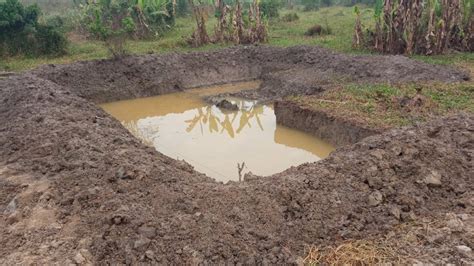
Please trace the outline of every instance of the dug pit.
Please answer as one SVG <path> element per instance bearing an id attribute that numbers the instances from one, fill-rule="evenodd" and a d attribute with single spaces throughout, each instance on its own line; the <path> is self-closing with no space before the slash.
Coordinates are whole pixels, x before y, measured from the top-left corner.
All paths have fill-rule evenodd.
<path id="1" fill-rule="evenodd" d="M 459 114 L 407 128 L 391 130 L 339 148 L 324 160 L 293 167 L 275 175 L 222 184 L 196 171 L 187 163 L 173 159 L 142 143 L 96 103 L 132 99 L 185 91 L 194 87 L 257 79 L 264 81 L 256 96 L 267 100 L 294 94 L 319 93 L 320 77 L 345 77 L 359 81 L 415 81 L 436 79 L 443 82 L 461 82 L 466 75 L 460 71 L 418 62 L 402 57 L 344 55 L 314 47 L 273 48 L 252 46 L 197 53 L 137 56 L 116 60 L 107 60 L 48 66 L 0 80 L 0 170 L 0 210 L 0 265 L 27 264 L 247 264 L 302 264 L 307 255 L 339 250 L 336 246 L 368 247 L 376 250 L 378 263 L 440 263 L 469 264 L 474 261 L 466 251 L 472 247 L 474 214 L 474 189 L 472 161 L 474 116 Z"/>
<path id="2" fill-rule="evenodd" d="M 257 90 L 261 82 L 245 82 L 239 83 L 189 90 L 185 92 L 175 93 L 152 97 L 108 103 L 100 105 L 104 110 L 116 118 L 135 136 L 164 154 L 178 160 L 184 160 L 194 166 L 196 170 L 222 182 L 241 180 L 247 171 L 262 176 L 271 175 L 282 171 L 290 167 L 309 162 L 315 162 L 328 156 L 334 149 L 330 144 L 309 134 L 277 124 L 273 104 L 260 104 L 256 101 L 228 98 L 230 106 L 236 106 L 235 110 L 225 110 L 217 104 L 207 103 L 203 98 L 217 94 L 235 92 L 252 89 Z M 240 172 L 238 164 L 245 165 Z"/>

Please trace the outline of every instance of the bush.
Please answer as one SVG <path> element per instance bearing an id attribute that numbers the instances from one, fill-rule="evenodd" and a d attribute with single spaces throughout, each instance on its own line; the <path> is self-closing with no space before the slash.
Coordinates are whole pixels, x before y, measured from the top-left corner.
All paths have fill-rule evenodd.
<path id="1" fill-rule="evenodd" d="M 307 36 L 311 36 L 320 35 L 322 34 L 322 26 L 320 25 L 315 25 L 311 27 L 305 32 L 306 37 Z"/>
<path id="2" fill-rule="evenodd" d="M 54 26 L 43 25 L 38 22 L 38 18 L 41 12 L 37 5 L 29 6 L 25 8 L 18 0 L 8 0 L 0 5 L 0 56 L 24 54 L 29 56 L 50 55 L 56 55 L 65 53 L 67 42 L 63 34 L 58 31 Z"/>
<path id="3" fill-rule="evenodd" d="M 61 53 L 65 53 L 65 48 L 67 45 L 67 41 L 63 34 L 59 33 L 59 32 L 56 28 L 52 26 L 38 25 L 36 28 L 36 54 L 45 54 L 45 55 Z"/>
<path id="4" fill-rule="evenodd" d="M 296 12 L 292 12 L 290 13 L 289 13 L 285 15 L 281 18 L 282 21 L 287 22 L 291 22 L 299 20 L 299 17 L 297 13 Z"/>
<path id="5" fill-rule="evenodd" d="M 308 29 L 305 33 L 306 36 L 325 35 L 330 35 L 332 34 L 332 30 L 329 25 L 322 26 L 317 24 Z"/>

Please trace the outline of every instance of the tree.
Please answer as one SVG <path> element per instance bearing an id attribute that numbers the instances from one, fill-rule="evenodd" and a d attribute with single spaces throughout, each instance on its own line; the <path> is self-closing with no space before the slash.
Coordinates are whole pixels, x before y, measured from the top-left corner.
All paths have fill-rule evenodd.
<path id="1" fill-rule="evenodd" d="M 115 57 L 119 57 L 125 55 L 125 43 L 127 38 L 135 29 L 135 24 L 132 17 L 129 3 L 125 0 L 100 0 L 97 2 L 93 2 L 86 5 L 83 10 L 85 17 L 85 23 L 89 32 L 90 32 L 93 37 L 103 41 L 111 54 Z"/>
<path id="2" fill-rule="evenodd" d="M 152 35 L 156 35 L 160 32 L 170 28 L 174 23 L 174 19 L 176 11 L 176 2 L 172 0 L 99 0 L 93 1 L 89 0 L 86 4 L 82 6 L 83 22 L 92 37 L 103 41 L 108 49 L 114 57 L 120 57 L 126 53 L 125 46 L 127 39 L 132 37 L 140 39 Z"/>
<path id="3" fill-rule="evenodd" d="M 38 21 L 41 11 L 37 5 L 32 5 L 25 8 L 18 0 L 8 0 L 4 3 L 0 3 L 0 55 L 9 55 L 24 54 L 32 56 L 59 54 L 65 53 L 67 42 L 65 37 L 54 27 L 41 24 Z"/>

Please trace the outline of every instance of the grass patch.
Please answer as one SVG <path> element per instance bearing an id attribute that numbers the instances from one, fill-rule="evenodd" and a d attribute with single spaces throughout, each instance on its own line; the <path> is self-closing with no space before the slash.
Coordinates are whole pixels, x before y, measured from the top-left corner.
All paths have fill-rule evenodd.
<path id="1" fill-rule="evenodd" d="M 445 65 L 456 65 L 469 64 L 474 65 L 474 53 L 470 53 L 466 52 L 465 53 L 459 52 L 455 52 L 451 54 L 439 55 L 428 56 L 416 55 L 412 56 L 413 59 L 419 60 L 428 63 L 432 64 Z"/>
<path id="2" fill-rule="evenodd" d="M 465 112 L 474 113 L 474 82 L 469 83 L 453 84 L 408 84 L 395 86 L 383 84 L 366 85 L 354 84 L 342 85 L 332 90 L 328 90 L 321 95 L 315 96 L 299 96 L 288 99 L 307 107 L 328 112 L 374 128 L 383 128 L 405 126 L 424 121 L 434 117 L 462 111 Z"/>
<path id="3" fill-rule="evenodd" d="M 351 53 L 367 53 L 367 51 L 358 51 L 352 49 L 352 38 L 355 16 L 352 8 L 334 6 L 336 7 L 324 8 L 317 11 L 300 12 L 296 12 L 300 20 L 292 22 L 286 22 L 282 20 L 272 21 L 269 26 L 269 45 L 285 47 L 299 45 L 316 45 L 332 49 L 340 52 Z M 326 23 L 332 28 L 332 34 L 312 37 L 303 35 L 308 29 L 317 24 L 325 27 Z M 372 14 L 371 9 L 366 8 L 362 10 L 362 20 L 368 25 L 372 22 Z M 283 17 L 290 13 L 294 13 L 294 11 L 283 10 L 280 15 Z"/>

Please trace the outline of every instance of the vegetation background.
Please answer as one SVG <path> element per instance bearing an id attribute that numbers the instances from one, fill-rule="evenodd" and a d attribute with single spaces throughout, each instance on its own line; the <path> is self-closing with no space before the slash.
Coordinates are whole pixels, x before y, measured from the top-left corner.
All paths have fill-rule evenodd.
<path id="1" fill-rule="evenodd" d="M 374 0 L 261 0 L 260 5 L 262 11 L 265 15 L 268 28 L 268 45 L 280 46 L 284 47 L 298 45 L 317 45 L 345 53 L 370 54 L 369 50 L 359 49 L 355 50 L 352 46 L 352 38 L 354 31 L 354 24 L 356 17 L 353 6 L 357 4 L 360 10 L 362 24 L 366 27 L 374 27 Z M 78 8 L 85 3 L 80 0 L 20 0 L 25 5 L 38 4 L 42 11 L 38 19 L 42 24 L 55 26 L 67 36 L 69 42 L 66 53 L 59 55 L 33 56 L 29 54 L 22 54 L 0 58 L 0 70 L 17 71 L 33 68 L 41 64 L 60 63 L 66 63 L 83 60 L 107 58 L 110 54 L 107 48 L 103 46 L 101 41 L 96 38 L 92 38 L 81 28 L 82 14 Z M 198 50 L 209 50 L 234 45 L 230 43 L 209 44 L 194 49 L 186 43 L 186 38 L 192 34 L 196 26 L 187 0 L 176 0 L 176 14 L 169 26 L 165 27 L 144 38 L 131 37 L 124 46 L 131 54 L 161 53 L 166 52 Z M 464 64 L 473 62 L 474 58 L 473 53 L 457 53 L 435 56 L 414 56 L 414 58 L 438 64 Z M 305 34 L 313 25 L 322 25 L 330 28 L 332 34 L 313 36 L 306 36 Z M 207 22 L 208 32 L 213 32 L 217 21 L 216 16 L 210 15 Z M 270 14 L 276 9 L 276 14 Z"/>

